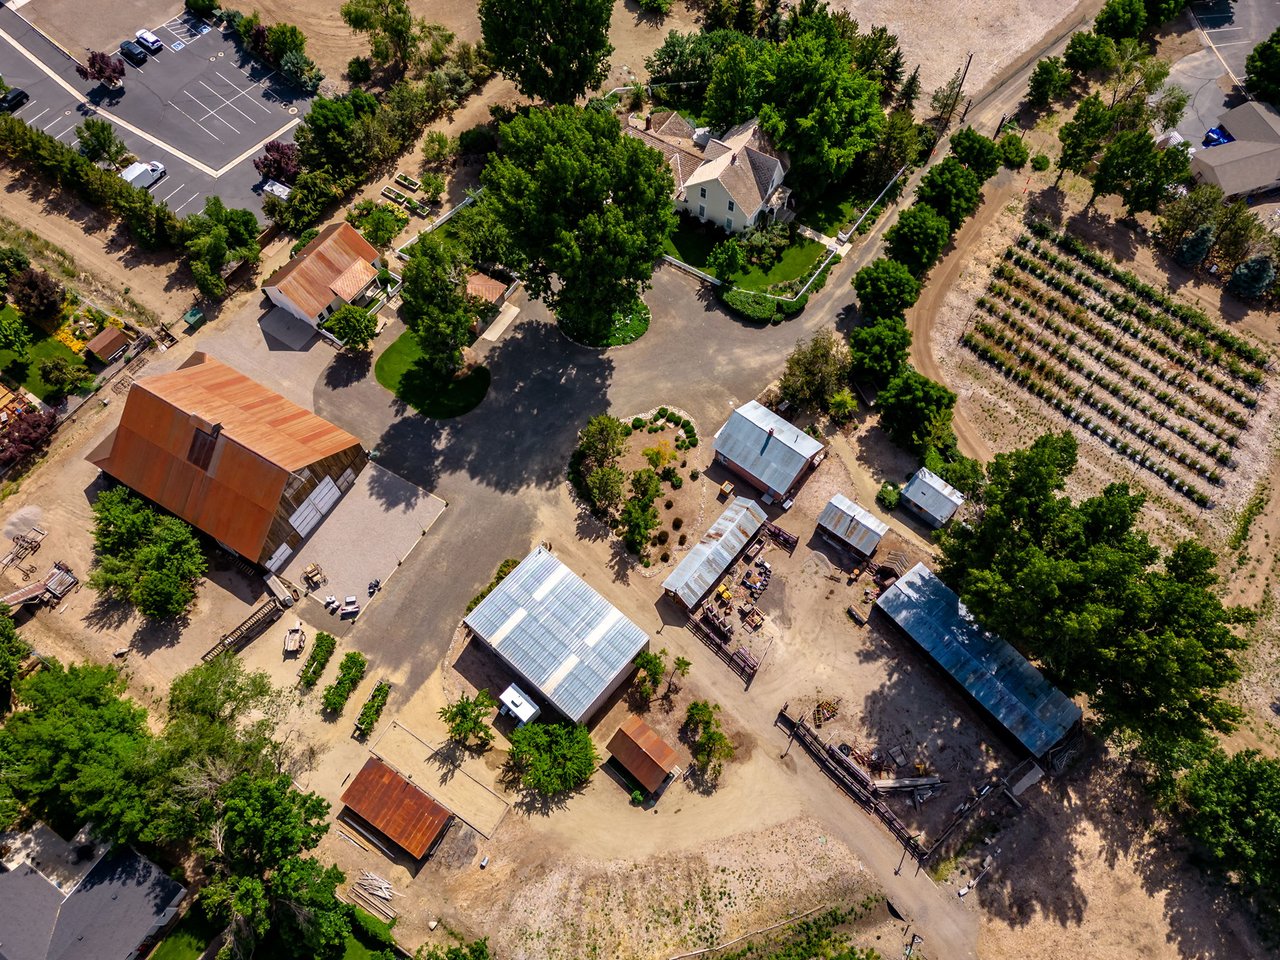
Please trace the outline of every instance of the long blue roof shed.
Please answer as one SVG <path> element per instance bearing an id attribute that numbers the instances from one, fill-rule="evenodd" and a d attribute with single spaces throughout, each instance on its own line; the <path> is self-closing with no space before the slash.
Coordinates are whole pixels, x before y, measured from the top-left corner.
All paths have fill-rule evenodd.
<path id="1" fill-rule="evenodd" d="M 964 690 L 1035 757 L 1040 758 L 1056 746 L 1081 719 L 1082 710 L 1053 685 L 1010 644 L 978 626 L 958 596 L 920 562 L 883 592 L 876 605 L 962 686 Z"/>

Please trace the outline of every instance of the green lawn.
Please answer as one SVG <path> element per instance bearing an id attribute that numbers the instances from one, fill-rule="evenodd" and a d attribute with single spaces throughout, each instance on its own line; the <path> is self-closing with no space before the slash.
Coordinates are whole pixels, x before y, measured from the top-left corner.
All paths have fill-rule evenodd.
<path id="1" fill-rule="evenodd" d="M 187 912 L 173 929 L 149 956 L 148 960 L 197 960 L 220 931 L 218 926 L 208 921 L 199 907 L 194 907 Z"/>
<path id="2" fill-rule="evenodd" d="M 490 374 L 487 368 L 479 367 L 459 380 L 443 380 L 426 366 L 418 340 L 407 330 L 379 356 L 375 365 L 375 375 L 379 383 L 424 416 L 437 419 L 443 419 L 460 416 L 474 408 L 484 399 L 490 384 Z"/>
<path id="3" fill-rule="evenodd" d="M 664 240 L 664 252 L 698 269 L 715 274 L 707 269 L 706 262 L 712 249 L 727 236 L 722 230 L 699 222 L 689 217 L 679 216 L 677 228 Z"/>
<path id="4" fill-rule="evenodd" d="M 818 242 L 804 238 L 799 238 L 785 250 L 782 257 L 767 273 L 753 266 L 745 273 L 735 279 L 734 285 L 745 290 L 763 292 L 772 285 L 807 276 L 826 252 L 826 248 Z"/>
<path id="5" fill-rule="evenodd" d="M 39 375 L 39 365 L 42 360 L 59 357 L 84 365 L 81 357 L 53 337 L 47 335 L 34 340 L 26 357 L 21 357 L 13 350 L 0 350 L 0 371 L 13 382 L 17 383 L 42 400 L 55 392 Z M 5 305 L 2 312 L 16 313 L 11 305 Z M 29 327 L 34 334 L 43 334 L 38 328 Z"/>

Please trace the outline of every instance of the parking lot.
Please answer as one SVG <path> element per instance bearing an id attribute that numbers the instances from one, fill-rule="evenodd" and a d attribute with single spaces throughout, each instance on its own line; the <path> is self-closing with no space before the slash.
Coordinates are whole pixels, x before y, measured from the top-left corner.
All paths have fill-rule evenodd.
<path id="1" fill-rule="evenodd" d="M 261 179 L 251 163 L 267 140 L 290 140 L 309 103 L 280 81 L 269 68 L 241 55 L 234 43 L 219 31 L 185 14 L 148 27 L 166 47 L 140 66 L 127 64 L 123 89 L 110 90 L 80 79 L 69 56 L 12 9 L 0 7 L 0 73 L 9 85 L 24 88 L 31 99 L 16 113 L 23 121 L 72 146 L 76 141 L 75 127 L 90 115 L 110 120 L 130 151 L 141 160 L 163 162 L 168 175 L 151 188 L 152 194 L 180 215 L 198 211 L 207 196 L 216 195 L 229 205 L 258 212 L 262 209 Z"/>
<path id="2" fill-rule="evenodd" d="M 1268 37 L 1280 24 L 1280 4 L 1270 0 L 1240 0 L 1234 3 L 1229 0 L 1198 0 L 1190 5 L 1190 9 L 1204 31 L 1214 51 L 1236 82 L 1242 83 L 1245 76 L 1245 63 L 1249 54 L 1257 44 Z"/>

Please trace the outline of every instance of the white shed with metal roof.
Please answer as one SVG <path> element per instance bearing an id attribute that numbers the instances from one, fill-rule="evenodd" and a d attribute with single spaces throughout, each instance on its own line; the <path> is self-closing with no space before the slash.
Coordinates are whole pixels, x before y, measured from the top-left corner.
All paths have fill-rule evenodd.
<path id="1" fill-rule="evenodd" d="M 763 491 L 765 503 L 789 500 L 808 471 L 819 464 L 826 446 L 754 400 L 734 411 L 714 437 L 715 460 Z"/>
<path id="2" fill-rule="evenodd" d="M 863 508 L 842 494 L 836 493 L 823 510 L 818 520 L 818 527 L 837 539 L 842 544 L 863 557 L 871 557 L 878 547 L 881 539 L 888 531 L 888 526 Z"/>
<path id="3" fill-rule="evenodd" d="M 750 498 L 738 497 L 721 515 L 663 583 L 664 590 L 689 609 L 694 608 L 719 581 L 723 574 L 735 561 L 767 519 L 764 509 Z"/>
<path id="4" fill-rule="evenodd" d="M 630 672 L 633 658 L 648 646 L 649 636 L 544 547 L 535 548 L 464 620 L 465 625 L 488 646 L 556 711 L 576 724 L 588 720 L 621 685 Z"/>
<path id="5" fill-rule="evenodd" d="M 965 501 L 962 494 L 931 471 L 923 467 L 915 473 L 902 492 L 901 499 L 906 506 L 932 526 L 938 529 L 946 524 Z"/>

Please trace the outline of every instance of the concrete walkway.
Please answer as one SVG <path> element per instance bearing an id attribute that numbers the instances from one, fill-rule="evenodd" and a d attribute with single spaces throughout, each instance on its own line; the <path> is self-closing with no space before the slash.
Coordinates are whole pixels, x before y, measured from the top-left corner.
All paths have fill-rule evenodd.
<path id="1" fill-rule="evenodd" d="M 839 241 L 816 231 L 802 224 L 796 223 L 796 230 L 800 235 L 820 243 L 829 249 L 838 249 L 841 245 Z"/>

